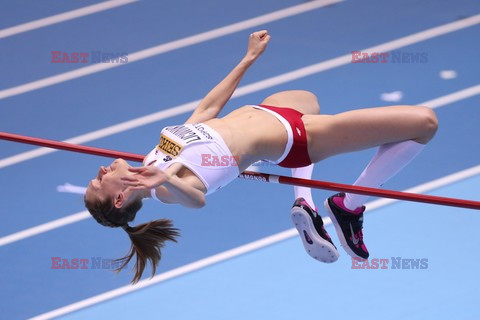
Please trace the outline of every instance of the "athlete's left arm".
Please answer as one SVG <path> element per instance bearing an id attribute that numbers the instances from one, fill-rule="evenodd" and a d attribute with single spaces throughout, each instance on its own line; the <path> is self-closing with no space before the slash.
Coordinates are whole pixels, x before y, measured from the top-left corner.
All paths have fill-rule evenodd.
<path id="1" fill-rule="evenodd" d="M 264 51 L 267 45 L 270 40 L 270 36 L 266 30 L 251 33 L 249 40 L 247 52 L 245 56 L 235 68 L 215 87 L 210 91 L 200 103 L 186 123 L 194 123 L 206 121 L 213 118 L 216 118 L 231 97 L 241 80 L 247 70 Z"/>

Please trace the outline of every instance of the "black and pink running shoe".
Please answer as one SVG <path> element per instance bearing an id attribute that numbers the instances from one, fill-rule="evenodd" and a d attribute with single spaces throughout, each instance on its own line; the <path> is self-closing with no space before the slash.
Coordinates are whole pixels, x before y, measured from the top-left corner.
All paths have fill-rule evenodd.
<path id="1" fill-rule="evenodd" d="M 291 218 L 302 240 L 305 249 L 310 256 L 319 261 L 327 263 L 335 262 L 338 258 L 339 254 L 330 237 L 324 228 L 323 221 L 320 215 L 318 215 L 317 211 L 312 209 L 304 199 L 305 198 L 297 198 L 291 210 Z"/>
<path id="2" fill-rule="evenodd" d="M 363 226 L 363 214 L 365 210 L 364 206 L 352 212 L 349 211 L 342 206 L 345 195 L 343 192 L 330 197 L 325 201 L 324 205 L 335 227 L 339 239 L 346 252 L 352 257 L 356 257 L 366 259 L 369 257 L 369 253 L 363 241 L 363 234 L 362 230 Z"/>

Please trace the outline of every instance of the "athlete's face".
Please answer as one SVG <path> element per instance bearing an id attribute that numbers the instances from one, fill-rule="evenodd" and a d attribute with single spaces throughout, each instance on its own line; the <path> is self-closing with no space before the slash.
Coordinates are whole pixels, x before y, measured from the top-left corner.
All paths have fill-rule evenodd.
<path id="1" fill-rule="evenodd" d="M 87 200 L 93 200 L 93 197 L 103 200 L 108 198 L 115 199 L 118 195 L 126 189 L 121 179 L 121 178 L 132 174 L 128 169 L 130 166 L 124 159 L 116 159 L 107 167 L 101 166 L 96 177 L 91 180 L 87 188 L 85 196 Z"/>

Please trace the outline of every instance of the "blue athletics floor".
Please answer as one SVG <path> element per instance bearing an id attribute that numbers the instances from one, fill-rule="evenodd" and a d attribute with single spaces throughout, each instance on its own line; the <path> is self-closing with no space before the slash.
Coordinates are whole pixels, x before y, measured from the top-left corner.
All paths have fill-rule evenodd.
<path id="1" fill-rule="evenodd" d="M 411 164 L 383 187 L 400 191 L 435 182 L 421 192 L 467 199 L 479 199 L 480 67 L 478 60 L 480 29 L 480 4 L 473 0 L 379 0 L 191 1 L 122 1 L 64 0 L 21 1 L 5 0 L 0 4 L 0 131 L 146 154 L 156 143 L 161 127 L 186 121 L 192 107 L 236 65 L 245 52 L 249 33 L 266 28 L 273 38 L 264 54 L 246 74 L 235 97 L 225 106 L 224 114 L 246 104 L 258 103 L 267 96 L 280 90 L 303 89 L 317 93 L 324 115 L 360 108 L 397 104 L 426 105 L 435 109 L 441 126 L 435 138 Z M 59 192 L 57 187 L 67 183 L 83 187 L 109 159 L 65 152 L 49 152 L 30 146 L 0 140 L 0 284 L 0 319 L 52 318 L 79 319 L 131 318 L 206 319 L 294 319 L 298 318 L 419 319 L 475 319 L 480 304 L 476 231 L 480 219 L 477 211 L 429 205 L 400 202 L 368 210 L 365 223 L 365 239 L 373 259 L 388 259 L 384 269 L 352 269 L 352 261 L 340 247 L 341 257 L 337 263 L 325 266 L 306 255 L 299 239 L 293 232 L 288 210 L 293 202 L 292 187 L 240 180 L 207 198 L 208 205 L 198 211 L 146 201 L 136 223 L 163 217 L 171 218 L 183 232 L 178 244 L 167 244 L 156 277 L 149 282 L 147 269 L 140 285 L 129 286 L 132 274 L 128 269 L 116 275 L 102 262 L 125 255 L 130 241 L 122 230 L 102 227 L 87 215 L 81 194 Z M 313 179 L 352 184 L 372 155 L 374 149 L 331 158 L 315 166 Z M 390 53 L 386 63 L 351 63 L 352 51 L 369 51 Z M 89 259 L 85 269 L 52 269 L 54 259 Z M 53 63 L 55 52 L 89 54 L 86 63 Z M 124 56 L 128 61 L 94 63 L 99 54 Z M 332 193 L 315 189 L 313 193 L 318 206 Z M 266 166 L 265 171 L 289 175 L 289 170 Z"/>

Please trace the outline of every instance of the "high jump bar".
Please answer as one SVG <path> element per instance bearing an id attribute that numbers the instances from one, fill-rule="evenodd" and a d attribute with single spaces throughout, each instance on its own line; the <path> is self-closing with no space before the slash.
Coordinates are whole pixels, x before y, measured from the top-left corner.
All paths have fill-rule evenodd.
<path id="1" fill-rule="evenodd" d="M 401 200 L 465 208 L 480 210 L 480 202 L 476 201 L 419 194 L 402 192 L 397 191 L 373 188 L 315 180 L 303 179 L 258 172 L 245 171 L 238 176 L 243 179 L 298 186 L 342 192 L 346 192 L 365 195 Z M 36 145 L 44 147 L 94 155 L 112 158 L 120 158 L 131 161 L 138 162 L 142 162 L 144 158 L 142 155 L 101 148 L 79 145 L 51 140 L 3 132 L 0 132 L 0 139 L 21 143 Z"/>

